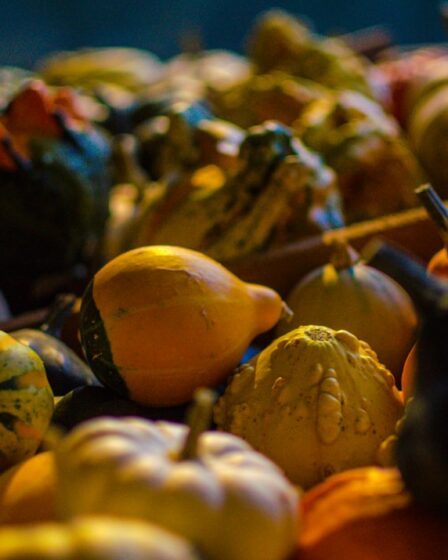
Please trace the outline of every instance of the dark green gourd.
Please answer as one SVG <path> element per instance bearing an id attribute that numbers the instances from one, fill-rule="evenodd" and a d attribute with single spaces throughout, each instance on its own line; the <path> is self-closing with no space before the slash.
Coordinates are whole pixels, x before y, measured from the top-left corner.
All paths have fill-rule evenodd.
<path id="1" fill-rule="evenodd" d="M 0 116 L 0 286 L 15 314 L 28 309 L 48 304 L 57 292 L 69 284 L 68 279 L 76 279 L 82 270 L 90 266 L 97 254 L 108 211 L 108 201 L 110 181 L 109 165 L 110 149 L 108 138 L 79 113 L 77 97 L 70 89 L 51 90 L 39 81 L 31 81 L 11 100 Z"/>
<path id="2" fill-rule="evenodd" d="M 50 385 L 55 396 L 64 395 L 76 387 L 99 384 L 89 367 L 63 342 L 59 339 L 64 321 L 74 305 L 75 295 L 60 295 L 56 300 L 47 319 L 39 329 L 22 329 L 9 333 L 15 339 L 33 349 L 43 361 Z"/>
<path id="3" fill-rule="evenodd" d="M 405 253 L 385 245 L 379 243 L 369 246 L 364 253 L 370 265 L 377 267 L 393 278 L 405 288 L 413 299 L 421 315 L 421 328 L 417 348 L 417 368 L 414 397 L 407 406 L 406 413 L 396 446 L 396 461 L 406 483 L 418 502 L 448 515 L 448 284 L 427 273 L 425 268 Z"/>

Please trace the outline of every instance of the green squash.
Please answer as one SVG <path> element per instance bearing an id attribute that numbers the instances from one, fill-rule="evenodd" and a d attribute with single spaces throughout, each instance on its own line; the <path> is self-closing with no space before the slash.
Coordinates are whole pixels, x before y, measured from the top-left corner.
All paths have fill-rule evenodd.
<path id="1" fill-rule="evenodd" d="M 14 313 L 42 304 L 40 290 L 48 290 L 48 278 L 56 278 L 58 289 L 64 275 L 69 278 L 80 274 L 79 265 L 90 265 L 98 250 L 100 240 L 108 213 L 109 176 L 108 165 L 110 151 L 109 144 L 104 135 L 68 108 L 57 98 L 63 95 L 51 92 L 38 81 L 29 83 L 10 103 L 0 119 L 0 263 L 0 285 Z"/>
<path id="2" fill-rule="evenodd" d="M 75 352 L 59 339 L 61 335 L 61 329 L 65 318 L 72 308 L 75 302 L 75 295 L 66 294 L 58 297 L 51 309 L 48 317 L 39 329 L 24 328 L 10 333 L 15 339 L 33 349 L 43 361 L 49 382 L 54 395 L 59 396 L 64 395 L 76 387 L 88 385 L 99 385 L 99 382 L 85 362 L 79 358 Z"/>

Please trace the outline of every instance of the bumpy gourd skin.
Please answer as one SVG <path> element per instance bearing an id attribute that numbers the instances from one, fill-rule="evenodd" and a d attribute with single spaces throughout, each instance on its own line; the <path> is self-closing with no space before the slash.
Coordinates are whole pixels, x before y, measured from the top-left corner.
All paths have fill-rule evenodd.
<path id="1" fill-rule="evenodd" d="M 403 406 L 392 375 L 378 362 L 375 354 L 369 346 L 347 331 L 336 331 L 322 326 L 303 326 L 277 339 L 259 355 L 253 365 L 247 364 L 237 371 L 216 407 L 215 418 L 219 427 L 242 437 L 281 466 L 291 480 L 305 487 L 310 487 L 335 472 L 374 463 L 379 445 L 394 429 L 395 424 L 402 413 Z"/>
<path id="2" fill-rule="evenodd" d="M 17 463 L 35 453 L 42 440 L 50 421 L 53 410 L 53 395 L 47 379 L 44 366 L 38 355 L 27 346 L 20 343 L 7 334 L 0 331 L 0 470 Z"/>

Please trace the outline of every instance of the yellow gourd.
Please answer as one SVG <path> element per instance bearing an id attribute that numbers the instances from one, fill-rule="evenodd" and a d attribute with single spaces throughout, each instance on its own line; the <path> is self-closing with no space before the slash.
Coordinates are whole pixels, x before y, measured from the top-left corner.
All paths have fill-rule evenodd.
<path id="1" fill-rule="evenodd" d="M 179 404 L 190 400 L 195 389 L 201 386 L 213 386 L 224 380 L 240 360 L 252 339 L 258 334 L 273 327 L 280 317 L 283 304 L 278 294 L 269 288 L 243 282 L 218 263 L 198 252 L 173 246 L 150 246 L 136 249 L 123 254 L 108 263 L 97 273 L 83 297 L 80 327 L 81 340 L 88 360 L 93 371 L 105 385 L 141 404 L 161 406 Z"/>
<path id="2" fill-rule="evenodd" d="M 38 454 L 7 470 L 0 477 L 0 525 L 25 524 L 47 521 L 51 521 L 55 519 L 56 470 L 53 452 L 47 451 Z"/>
<path id="3" fill-rule="evenodd" d="M 246 364 L 237 371 L 216 406 L 215 417 L 218 427 L 241 437 L 278 464 L 292 481 L 308 488 L 335 472 L 374 463 L 380 443 L 394 431 L 395 424 L 402 413 L 403 405 L 392 375 L 377 359 L 376 355 L 366 343 L 358 340 L 353 334 L 343 330 L 337 331 L 321 326 L 303 326 L 279 338 L 259 354 L 252 364 Z"/>
<path id="4" fill-rule="evenodd" d="M 200 560 L 191 545 L 181 538 L 148 523 L 136 521 L 111 519 L 98 517 L 86 517 L 73 520 L 65 524 L 48 523 L 26 527 L 5 528 L 0 530 L 0 560 Z"/>
<path id="5" fill-rule="evenodd" d="M 357 261 L 345 243 L 337 243 L 334 248 L 331 262 L 309 273 L 292 291 L 286 301 L 294 314 L 291 322 L 281 321 L 276 332 L 280 335 L 299 326 L 312 324 L 347 330 L 368 343 L 378 355 L 380 361 L 386 365 L 399 381 L 405 359 L 415 340 L 418 318 L 413 304 L 407 293 L 392 279 L 378 270 Z"/>

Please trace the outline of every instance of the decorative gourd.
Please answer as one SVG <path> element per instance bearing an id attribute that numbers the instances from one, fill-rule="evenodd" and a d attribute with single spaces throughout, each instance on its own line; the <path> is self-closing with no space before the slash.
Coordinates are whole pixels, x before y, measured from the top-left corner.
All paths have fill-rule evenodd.
<path id="1" fill-rule="evenodd" d="M 436 516 L 424 510 L 412 502 L 410 495 L 404 490 L 399 471 L 393 468 L 385 469 L 368 467 L 348 471 L 331 477 L 304 495 L 301 505 L 303 523 L 299 537 L 299 548 L 297 558 L 301 560 L 408 560 L 432 560 L 448 549 L 448 520 Z"/>
<path id="2" fill-rule="evenodd" d="M 448 254 L 446 248 L 448 245 L 448 211 L 440 197 L 430 184 L 426 184 L 416 189 L 416 193 L 437 228 L 444 245 L 444 247 L 434 254 L 427 266 L 427 272 L 443 279 L 448 279 Z M 415 380 L 417 369 L 417 364 L 418 340 L 407 357 L 403 367 L 401 384 L 405 400 L 412 396 L 415 390 Z"/>
<path id="3" fill-rule="evenodd" d="M 0 560 L 200 560 L 191 545 L 181 538 L 153 525 L 135 520 L 112 519 L 99 517 L 83 517 L 64 524 L 48 523 L 26 527 L 3 528 L 0 532 Z"/>
<path id="4" fill-rule="evenodd" d="M 425 184 L 415 191 L 438 230 L 440 236 L 444 244 L 443 248 L 433 255 L 428 264 L 428 272 L 437 276 L 444 278 L 448 278 L 448 255 L 447 251 L 448 241 L 448 210 L 445 206 L 442 200 L 430 184 Z"/>
<path id="5" fill-rule="evenodd" d="M 38 454 L 12 467 L 0 475 L 0 525 L 12 525 L 25 524 L 55 520 L 56 471 L 53 452 L 47 451 Z"/>
<path id="6" fill-rule="evenodd" d="M 64 395 L 71 390 L 77 387 L 87 385 L 98 385 L 98 381 L 90 369 L 65 343 L 60 340 L 62 324 L 66 315 L 71 309 L 75 302 L 75 295 L 64 295 L 57 298 L 53 307 L 48 317 L 40 329 L 22 329 L 10 333 L 15 339 L 33 349 L 43 361 L 49 382 L 54 395 L 57 396 Z"/>
<path id="7" fill-rule="evenodd" d="M 166 420 L 180 422 L 185 418 L 186 406 L 182 405 L 171 407 L 145 407 L 130 400 L 118 396 L 114 391 L 102 386 L 83 386 L 76 388 L 68 393 L 56 403 L 52 419 L 52 423 L 67 431 L 84 421 L 103 416 L 123 417 L 128 416 L 137 416 L 153 420 Z"/>
<path id="8" fill-rule="evenodd" d="M 376 355 L 367 344 L 345 330 L 336 331 L 322 326 L 302 326 L 277 339 L 257 356 L 252 364 L 243 365 L 236 373 L 216 406 L 215 417 L 218 427 L 241 437 L 278 464 L 292 481 L 306 488 L 318 483 L 332 473 L 375 463 L 378 446 L 394 430 L 395 424 L 402 414 L 403 406 L 392 375 L 377 359 Z"/>
<path id="9" fill-rule="evenodd" d="M 50 422 L 53 409 L 53 395 L 47 379 L 44 366 L 38 355 L 26 345 L 20 343 L 6 333 L 0 331 L 0 471 L 34 454 L 41 442 Z"/>
<path id="10" fill-rule="evenodd" d="M 417 315 L 411 300 L 407 293 L 393 280 L 381 272 L 358 261 L 351 254 L 346 244 L 336 243 L 330 263 L 311 272 L 293 289 L 287 299 L 287 305 L 292 309 L 294 316 L 290 322 L 282 321 L 278 327 L 278 335 L 299 326 L 312 324 L 347 330 L 368 343 L 377 354 L 380 361 L 386 365 L 399 381 L 404 361 L 415 339 L 417 323 Z"/>
<path id="11" fill-rule="evenodd" d="M 252 450 L 246 442 L 229 434 L 214 432 L 200 433 L 209 420 L 212 404 L 207 395 L 200 400 L 201 405 L 193 411 L 191 432 L 186 426 L 167 422 L 155 422 L 134 418 L 121 419 L 105 418 L 89 421 L 75 428 L 63 441 L 57 451 L 60 486 L 60 512 L 63 517 L 92 513 L 146 519 L 190 539 L 209 560 L 283 560 L 294 550 L 297 519 L 298 493 L 277 467 L 266 458 Z"/>
<path id="12" fill-rule="evenodd" d="M 80 335 L 87 359 L 96 376 L 107 386 L 141 404 L 159 406 L 179 404 L 189 401 L 195 389 L 201 386 L 213 386 L 224 380 L 238 363 L 251 340 L 258 334 L 271 328 L 279 320 L 283 304 L 277 293 L 268 288 L 243 282 L 216 262 L 199 253 L 178 247 L 152 246 L 132 250 L 113 259 L 97 273 L 84 294 L 80 320 Z"/>
<path id="13" fill-rule="evenodd" d="M 47 302 L 64 283 L 82 274 L 82 268 L 72 269 L 77 265 L 91 265 L 93 257 L 97 254 L 99 241 L 108 213 L 109 170 L 108 166 L 110 153 L 108 140 L 81 114 L 78 97 L 71 89 L 50 90 L 41 81 L 33 80 L 27 84 L 10 102 L 0 117 L 0 236 L 2 242 L 2 266 L 0 270 L 0 286 L 15 313 Z"/>
<path id="14" fill-rule="evenodd" d="M 448 364 L 448 347 L 446 343 L 448 328 L 448 314 L 447 309 L 448 289 L 445 282 L 427 274 L 426 269 L 406 254 L 383 244 L 374 244 L 365 248 L 365 255 L 372 263 L 391 275 L 408 290 L 420 312 L 422 325 L 420 331 L 417 356 L 417 369 L 415 377 L 415 393 L 413 399 L 408 402 L 405 415 L 396 444 L 396 455 L 397 463 L 407 486 L 415 497 L 416 501 L 430 508 L 441 511 L 446 515 L 448 511 L 448 459 L 446 450 L 448 449 L 447 419 L 448 403 L 448 385 L 446 379 Z"/>

